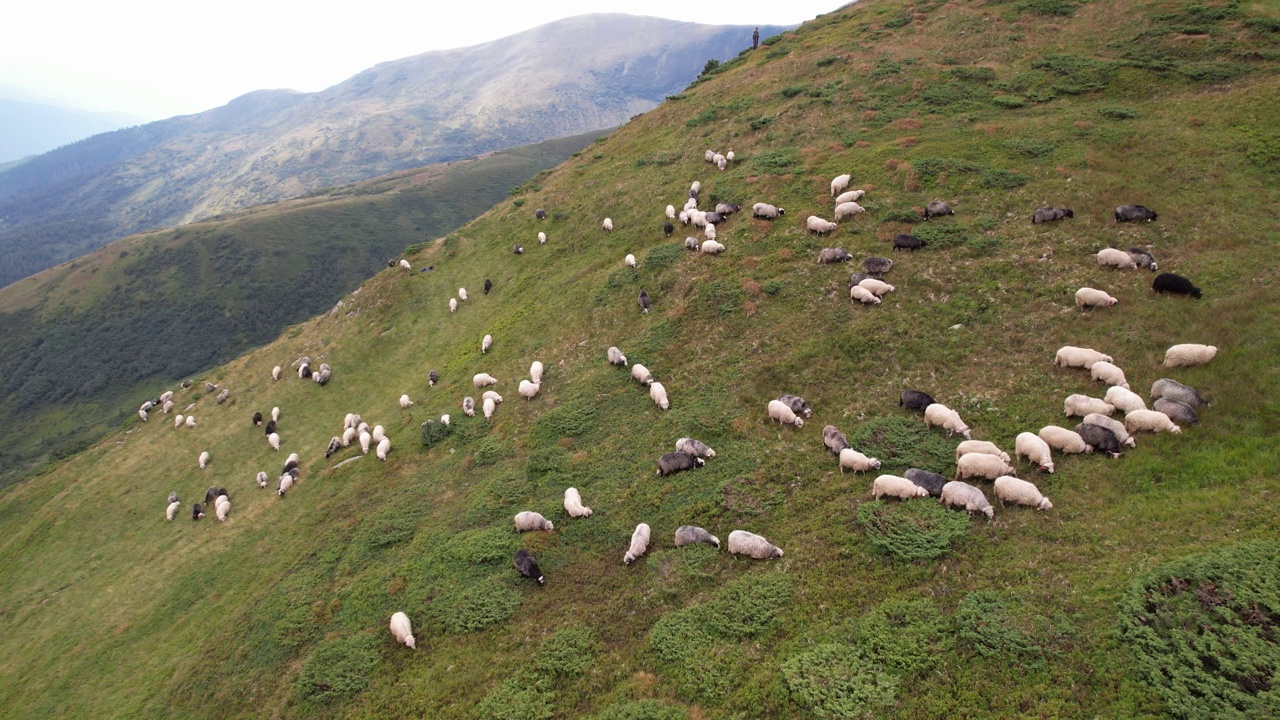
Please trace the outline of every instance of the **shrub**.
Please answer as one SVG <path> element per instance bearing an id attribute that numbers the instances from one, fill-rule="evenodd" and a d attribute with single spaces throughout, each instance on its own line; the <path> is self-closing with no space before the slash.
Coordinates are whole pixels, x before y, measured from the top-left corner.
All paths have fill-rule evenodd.
<path id="1" fill-rule="evenodd" d="M 762 129 L 772 123 L 776 118 L 772 116 L 767 116 L 761 117 L 749 121 L 748 126 L 753 131 L 757 131 Z"/>
<path id="2" fill-rule="evenodd" d="M 437 611 L 443 624 L 451 632 L 460 634 L 478 631 L 510 618 L 522 601 L 522 594 L 507 586 L 496 576 L 488 581 L 474 583 L 437 597 L 434 602 L 442 606 Z"/>
<path id="3" fill-rule="evenodd" d="M 1055 151 L 1057 146 L 1053 143 L 1041 141 L 1022 139 L 1019 138 L 1006 141 L 1002 144 L 1006 149 L 1012 152 L 1030 157 L 1042 157 L 1050 154 Z"/>
<path id="4" fill-rule="evenodd" d="M 954 542 L 968 532 L 971 523 L 967 514 L 951 511 L 929 499 L 898 502 L 875 501 L 859 505 L 856 513 L 857 523 L 863 527 L 867 541 L 878 551 L 899 562 L 911 562 L 919 560 L 933 560 L 947 553 Z"/>
<path id="5" fill-rule="evenodd" d="M 787 86 L 778 92 L 786 98 L 794 97 L 804 92 L 807 87 L 806 85 Z"/>
<path id="6" fill-rule="evenodd" d="M 641 700 L 621 703 L 610 707 L 594 716 L 593 720 L 688 720 L 688 713 L 683 709 L 658 700 Z"/>
<path id="7" fill-rule="evenodd" d="M 816 62 L 817 67 L 826 67 L 831 65 L 837 62 L 838 58 L 834 56 L 830 56 L 820 60 Z"/>
<path id="8" fill-rule="evenodd" d="M 530 439 L 535 446 L 554 445 L 561 437 L 581 437 L 596 427 L 597 409 L 589 403 L 577 400 L 565 403 L 542 414 L 534 423 L 530 432 Z"/>
<path id="9" fill-rule="evenodd" d="M 484 438 L 476 449 L 473 455 L 473 463 L 477 466 L 487 466 L 495 463 L 502 458 L 511 456 L 515 453 L 509 443 L 502 442 L 494 438 Z"/>
<path id="10" fill-rule="evenodd" d="M 581 628 L 567 628 L 557 632 L 542 643 L 532 660 L 532 668 L 544 676 L 574 677 L 579 675 L 594 661 L 593 636 L 589 630 Z"/>
<path id="11" fill-rule="evenodd" d="M 785 148 L 779 149 L 766 151 L 754 156 L 751 161 L 752 166 L 762 173 L 780 175 L 793 173 L 800 169 L 801 159 L 795 149 Z"/>
<path id="12" fill-rule="evenodd" d="M 1078 6 L 1069 0 L 1021 0 L 1014 5 L 1016 12 L 1040 15 L 1064 17 L 1073 15 Z"/>
<path id="13" fill-rule="evenodd" d="M 1180 65 L 1177 69 L 1178 74 L 1192 81 L 1206 83 L 1224 82 L 1238 76 L 1246 71 L 1245 67 L 1237 64 L 1218 62 L 1197 62 Z"/>
<path id="14" fill-rule="evenodd" d="M 929 430 L 924 424 L 914 417 L 898 416 L 874 419 L 864 423 L 849 437 L 851 445 L 880 460 L 887 466 L 904 469 L 914 467 L 942 474 L 954 472 L 954 454 L 956 443 L 947 439 L 940 433 Z"/>
<path id="15" fill-rule="evenodd" d="M 874 710 L 892 704 L 897 689 L 897 678 L 885 672 L 883 668 L 862 656 L 853 648 L 838 644 L 824 644 L 794 656 L 782 664 L 781 671 L 788 689 L 796 703 L 808 709 L 815 717 L 838 719 L 870 716 Z"/>
<path id="16" fill-rule="evenodd" d="M 1050 53 L 1031 63 L 1033 68 L 1043 70 L 1061 79 L 1062 83 L 1053 87 L 1057 91 L 1066 94 L 1078 94 L 1103 90 L 1109 82 L 1114 70 L 1113 66 L 1106 62 L 1068 54 L 1054 54 Z"/>
<path id="17" fill-rule="evenodd" d="M 1016 656 L 1033 656 L 1039 654 L 1040 649 L 1029 635 L 1017 626 L 1015 617 L 1009 613 L 1008 606 L 1010 599 L 999 591 L 983 591 L 970 592 L 960 603 L 953 616 L 957 639 L 984 657 L 1001 658 L 1007 661 Z"/>
<path id="18" fill-rule="evenodd" d="M 765 293 L 769 295 L 775 295 L 783 289 L 784 285 L 781 281 L 775 280 L 771 280 L 763 284 L 762 288 Z"/>
<path id="19" fill-rule="evenodd" d="M 1013 109 L 1025 107 L 1027 103 L 1027 99 L 1021 96 L 1015 95 L 997 95 L 992 98 L 992 103 L 1000 107 L 1008 109 Z"/>
<path id="20" fill-rule="evenodd" d="M 885 28 L 896 29 L 910 24 L 912 20 L 911 15 L 904 15 L 891 19 L 882 24 Z"/>
<path id="21" fill-rule="evenodd" d="M 948 69 L 948 74 L 958 80 L 971 82 L 988 83 L 995 80 L 997 76 L 996 72 L 990 68 L 979 66 L 959 66 Z"/>
<path id="22" fill-rule="evenodd" d="M 487 694 L 477 707 L 477 716 L 483 720 L 545 720 L 553 716 L 554 693 L 538 684 L 526 673 L 518 673 L 505 680 Z"/>
<path id="23" fill-rule="evenodd" d="M 1098 109 L 1098 113 L 1106 118 L 1114 120 L 1125 120 L 1140 118 L 1140 113 L 1136 110 L 1132 108 L 1123 106 L 1103 106 Z"/>
<path id="24" fill-rule="evenodd" d="M 980 172 L 979 180 L 982 187 L 991 189 L 1012 190 L 1027 184 L 1031 179 L 1027 176 L 997 168 L 986 168 Z"/>
<path id="25" fill-rule="evenodd" d="M 880 216 L 879 222 L 881 224 L 890 222 L 907 223 L 915 223 L 920 221 L 921 217 L 919 211 L 912 209 L 899 209 L 889 211 Z"/>
<path id="26" fill-rule="evenodd" d="M 937 658 L 951 650 L 954 640 L 950 632 L 949 621 L 932 601 L 924 598 L 887 600 L 876 607 L 858 622 L 855 637 L 858 648 L 864 655 L 891 670 L 910 677 L 928 670 Z"/>
<path id="27" fill-rule="evenodd" d="M 422 424 L 420 432 L 421 441 L 424 449 L 429 449 L 437 444 L 452 434 L 452 426 L 444 424 L 435 420 L 428 420 Z"/>
<path id="28" fill-rule="evenodd" d="M 366 687 L 379 660 L 378 639 L 367 633 L 351 637 L 341 637 L 326 641 L 317 646 L 301 669 L 295 688 L 298 694 L 305 700 L 316 703 L 326 703 L 334 699 L 346 698 L 358 693 Z"/>
<path id="29" fill-rule="evenodd" d="M 963 86 L 955 83 L 932 83 L 920 94 L 920 98 L 927 104 L 937 107 L 942 107 L 960 102 L 967 99 L 971 96 L 970 91 Z"/>
<path id="30" fill-rule="evenodd" d="M 492 562 L 509 558 L 514 551 L 516 544 L 508 528 L 490 527 L 459 532 L 451 537 L 444 546 L 445 552 L 458 560 L 473 564 Z"/>
<path id="31" fill-rule="evenodd" d="M 717 119 L 719 114 L 719 108 L 712 106 L 702 110 L 696 115 L 685 123 L 685 127 L 696 127 L 713 121 Z"/>

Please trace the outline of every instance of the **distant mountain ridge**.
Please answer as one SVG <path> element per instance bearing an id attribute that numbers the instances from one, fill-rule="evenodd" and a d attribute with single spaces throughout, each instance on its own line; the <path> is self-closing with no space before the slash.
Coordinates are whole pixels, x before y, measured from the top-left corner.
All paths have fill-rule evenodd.
<path id="1" fill-rule="evenodd" d="M 140 119 L 116 113 L 107 113 L 73 109 L 10 97 L 0 96 L 0 157 L 1 164 L 44 153 L 91 136 L 140 123 Z"/>
<path id="2" fill-rule="evenodd" d="M 513 36 L 467 48 L 431 52 L 378 65 L 320 93 L 258 90 L 213 110 L 95 136 L 0 172 L 0 287 L 129 234 L 204 219 L 231 210 L 408 168 L 615 126 L 689 85 L 709 59 L 726 60 L 750 46 L 752 26 L 716 26 L 618 14 L 593 14 L 557 21 Z M 762 37 L 782 31 L 782 26 L 760 26 Z"/>

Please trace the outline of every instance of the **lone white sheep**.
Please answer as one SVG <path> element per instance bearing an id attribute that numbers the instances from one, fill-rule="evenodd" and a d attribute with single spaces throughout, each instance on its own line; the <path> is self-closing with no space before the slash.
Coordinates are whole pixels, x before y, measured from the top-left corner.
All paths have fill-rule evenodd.
<path id="1" fill-rule="evenodd" d="M 210 455 L 207 451 L 200 453 L 198 460 L 198 464 L 200 469 L 202 470 L 206 468 L 210 460 Z"/>
<path id="2" fill-rule="evenodd" d="M 468 301 L 468 294 L 465 288 L 459 288 L 457 292 L 458 298 L 462 301 Z"/>
<path id="3" fill-rule="evenodd" d="M 219 496 L 215 509 L 217 519 L 221 522 L 225 522 L 229 514 L 231 507 L 231 503 L 226 498 L 226 496 Z"/>
<path id="4" fill-rule="evenodd" d="M 1048 498 L 1043 495 L 1034 484 L 1014 477 L 1006 476 L 1000 476 L 994 482 L 994 490 L 1002 508 L 1008 503 L 1030 506 L 1038 510 L 1052 509 L 1053 505 Z"/>
<path id="5" fill-rule="evenodd" d="M 1153 410 L 1135 410 L 1125 415 L 1125 427 L 1130 433 L 1142 431 L 1156 433 L 1162 432 L 1181 433 L 1181 428 L 1175 424 L 1165 413 Z"/>
<path id="6" fill-rule="evenodd" d="M 1101 361 L 1112 362 L 1113 358 L 1090 348 L 1082 348 L 1071 346 L 1064 346 L 1057 351 L 1055 358 L 1055 364 L 1061 367 L 1078 367 L 1088 369 L 1095 363 Z"/>
<path id="7" fill-rule="evenodd" d="M 537 512 L 529 511 L 523 511 L 514 516 L 514 521 L 517 531 L 554 530 L 553 523 Z"/>
<path id="8" fill-rule="evenodd" d="M 272 408 L 271 413 L 271 420 L 277 422 L 279 421 L 280 413 L 280 409 L 278 406 Z"/>
<path id="9" fill-rule="evenodd" d="M 1207 363 L 1215 357 L 1218 350 L 1216 346 L 1197 344 L 1176 344 L 1167 349 L 1163 365 L 1167 367 L 1193 366 Z"/>
<path id="10" fill-rule="evenodd" d="M 1136 447 L 1136 440 L 1123 423 L 1110 416 L 1110 414 L 1090 413 L 1083 417 L 1082 424 L 1096 425 L 1111 431 L 1119 442 L 1130 447 Z"/>
<path id="11" fill-rule="evenodd" d="M 482 396 L 482 400 L 492 399 L 495 403 L 500 404 L 503 402 L 503 397 L 496 392 L 491 390 L 485 392 Z"/>
<path id="12" fill-rule="evenodd" d="M 491 334 L 486 334 L 482 339 L 482 354 L 486 354 L 488 350 L 492 347 L 493 343 L 493 338 Z"/>
<path id="13" fill-rule="evenodd" d="M 704 240 L 699 247 L 699 252 L 707 254 L 719 254 L 725 250 L 725 246 L 712 239 Z"/>
<path id="14" fill-rule="evenodd" d="M 480 373 L 473 376 L 473 384 L 477 389 L 491 385 L 494 385 L 498 382 L 497 379 L 485 373 Z"/>
<path id="15" fill-rule="evenodd" d="M 259 471 L 255 478 L 256 484 L 261 488 L 266 488 L 268 480 L 268 474 L 264 471 Z"/>
<path id="16" fill-rule="evenodd" d="M 836 197 L 847 189 L 851 181 L 851 174 L 843 174 L 836 177 L 831 181 L 830 188 L 832 197 Z"/>
<path id="17" fill-rule="evenodd" d="M 408 394 L 402 394 L 399 399 L 399 406 L 403 409 L 407 409 L 415 405 Z M 346 428 L 349 430 L 350 428 Z"/>
<path id="18" fill-rule="evenodd" d="M 1095 257 L 1099 265 L 1105 267 L 1114 267 L 1124 269 L 1137 269 L 1137 264 L 1131 255 L 1124 251 L 1112 248 L 1105 248 L 1097 253 Z"/>
<path id="19" fill-rule="evenodd" d="M 545 245 L 547 241 L 547 237 L 545 233 L 540 231 L 537 236 L 538 241 L 540 245 Z"/>
<path id="20" fill-rule="evenodd" d="M 282 367 L 278 365 L 273 367 L 272 374 L 272 379 L 276 381 L 280 380 L 282 373 Z"/>
<path id="21" fill-rule="evenodd" d="M 898 476 L 885 474 L 877 477 L 873 482 L 873 498 L 878 500 L 886 495 L 904 500 L 919 497 L 926 497 L 930 494 L 925 488 L 915 484 L 905 478 Z"/>
<path id="22" fill-rule="evenodd" d="M 185 427 L 190 428 L 195 428 L 197 424 L 196 418 L 192 415 L 188 415 L 185 419 L 184 423 Z"/>
<path id="23" fill-rule="evenodd" d="M 1144 401 L 1139 395 L 1124 387 L 1117 385 L 1110 386 L 1107 392 L 1103 399 L 1107 403 L 1112 405 L 1119 410 L 1123 412 L 1127 412 L 1139 409 L 1147 409 Z"/>
<path id="24" fill-rule="evenodd" d="M 827 234 L 837 229 L 838 224 L 824 219 L 817 216 L 811 215 L 806 220 L 806 226 L 809 232 L 819 234 Z"/>
<path id="25" fill-rule="evenodd" d="M 674 219 L 677 217 L 676 212 L 674 206 L 669 204 L 670 205 L 666 206 L 665 215 L 668 219 Z"/>
<path id="26" fill-rule="evenodd" d="M 850 290 L 850 299 L 859 301 L 866 304 L 882 304 L 881 300 L 877 295 L 867 288 L 860 285 L 855 285 Z"/>
<path id="27" fill-rule="evenodd" d="M 1037 464 L 1041 471 L 1051 474 L 1056 471 L 1052 460 L 1051 449 L 1048 443 L 1037 435 L 1029 432 L 1021 432 L 1015 437 L 1015 457 L 1025 457 L 1030 462 Z"/>
<path id="28" fill-rule="evenodd" d="M 610 347 L 607 351 L 607 359 L 610 364 L 618 366 L 627 366 L 627 357 L 616 347 Z"/>
<path id="29" fill-rule="evenodd" d="M 838 455 L 841 474 L 847 468 L 855 472 L 866 472 L 872 470 L 876 470 L 881 467 L 881 463 L 878 459 L 870 457 L 852 448 L 843 448 Z"/>
<path id="30" fill-rule="evenodd" d="M 564 506 L 567 513 L 572 517 L 590 517 L 593 513 L 592 509 L 583 505 L 579 491 L 574 486 L 566 489 L 564 496 Z"/>
<path id="31" fill-rule="evenodd" d="M 389 627 L 396 641 L 410 648 L 415 648 L 415 639 L 412 633 L 412 629 L 410 621 L 406 614 L 402 612 L 396 612 L 391 617 Z"/>
<path id="32" fill-rule="evenodd" d="M 983 512 L 991 521 L 995 512 L 984 494 L 978 487 L 959 481 L 950 481 L 943 486 L 939 500 L 942 505 L 949 507 L 962 507 L 971 515 L 975 512 Z"/>
<path id="33" fill-rule="evenodd" d="M 528 400 L 534 399 L 540 390 L 540 384 L 530 382 L 530 381 L 522 379 L 518 386 L 518 394 Z"/>
<path id="34" fill-rule="evenodd" d="M 1117 386 L 1127 390 L 1130 388 L 1122 369 L 1110 362 L 1104 361 L 1100 361 L 1093 364 L 1090 368 L 1090 374 L 1092 379 L 1096 381 L 1101 381 L 1106 384 L 1112 386 Z"/>
<path id="35" fill-rule="evenodd" d="M 1051 448 L 1070 454 L 1091 453 L 1093 449 L 1079 434 L 1073 431 L 1059 426 L 1050 425 L 1044 427 L 1038 432 L 1038 436 Z"/>
<path id="36" fill-rule="evenodd" d="M 1073 394 L 1064 399 L 1064 413 L 1065 417 L 1078 416 L 1084 416 L 1094 413 L 1105 415 L 1112 415 L 1115 411 L 1115 407 L 1101 399 L 1091 397 L 1080 394 Z"/>
<path id="37" fill-rule="evenodd" d="M 926 425 L 941 427 L 947 431 L 948 437 L 954 433 L 960 434 L 966 439 L 970 439 L 971 435 L 969 427 L 964 423 L 957 412 L 940 403 L 934 403 L 925 408 L 924 419 Z"/>
<path id="38" fill-rule="evenodd" d="M 665 410 L 669 409 L 669 400 L 664 386 L 659 382 L 654 381 L 650 386 L 650 394 L 651 398 L 661 409 Z"/>
<path id="39" fill-rule="evenodd" d="M 544 367 L 542 361 L 535 361 L 531 363 L 529 373 L 531 382 L 535 384 L 541 384 Z"/>
<path id="40" fill-rule="evenodd" d="M 614 228 L 613 222 L 611 218 L 605 217 L 602 223 L 602 227 L 604 231 L 612 231 Z"/>
<path id="41" fill-rule="evenodd" d="M 1087 287 L 1083 287 L 1075 292 L 1075 301 L 1078 308 L 1082 310 L 1088 307 L 1111 307 L 1118 303 L 1117 299 L 1103 291 L 1096 289 Z"/>
<path id="42" fill-rule="evenodd" d="M 624 554 L 624 564 L 630 564 L 646 553 L 651 534 L 650 526 L 645 523 L 640 523 L 636 527 L 633 533 L 628 551 Z"/>
<path id="43" fill-rule="evenodd" d="M 631 268 L 637 268 L 637 262 L 634 254 L 628 253 L 624 259 L 624 266 Z"/>
<path id="44" fill-rule="evenodd" d="M 644 385 L 649 385 L 655 381 L 652 375 L 645 366 L 636 363 L 632 368 L 631 373 L 633 378 Z"/>
<path id="45" fill-rule="evenodd" d="M 177 429 L 181 428 L 184 424 L 185 416 L 179 413 L 175 415 L 174 422 L 174 428 Z"/>
<path id="46" fill-rule="evenodd" d="M 1010 460 L 1010 456 L 993 443 L 987 441 L 975 440 L 967 440 L 959 443 L 955 451 L 955 458 L 957 461 L 964 455 L 972 453 L 977 453 L 991 455 L 998 457 L 1007 464 Z"/>
<path id="47" fill-rule="evenodd" d="M 383 437 L 379 442 L 375 450 L 377 459 L 385 461 L 392 447 L 392 443 L 388 437 Z"/>
<path id="48" fill-rule="evenodd" d="M 973 453 L 962 456 L 957 462 L 957 470 L 954 480 L 962 480 L 966 478 L 977 477 L 993 480 L 1001 475 L 1015 475 L 1017 471 L 1014 467 L 997 457 L 980 453 Z"/>
<path id="49" fill-rule="evenodd" d="M 783 424 L 790 424 L 796 427 L 802 427 L 804 423 L 803 419 L 799 418 L 789 406 L 777 400 L 770 400 L 767 407 L 769 418 Z"/>
<path id="50" fill-rule="evenodd" d="M 728 537 L 728 553 L 733 554 L 744 554 L 756 559 L 771 559 L 783 557 L 783 550 L 772 544 L 762 536 L 742 530 L 733 530 Z"/>

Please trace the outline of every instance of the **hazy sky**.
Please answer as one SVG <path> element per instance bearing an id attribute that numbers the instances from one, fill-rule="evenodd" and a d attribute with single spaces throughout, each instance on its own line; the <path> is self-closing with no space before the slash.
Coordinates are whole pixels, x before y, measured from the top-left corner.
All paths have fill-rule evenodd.
<path id="1" fill-rule="evenodd" d="M 313 91 L 324 89 L 376 64 L 433 50 L 469 46 L 509 35 L 561 18 L 593 12 L 619 12 L 714 24 L 795 24 L 847 4 L 842 0 L 654 0 L 627 3 L 607 0 L 478 1 L 400 0 L 362 0 L 340 5 L 292 0 L 219 0 L 213 3 L 172 0 L 31 0 L 11 3 L 3 12 L 5 30 L 0 35 L 0 83 L 86 109 L 123 112 L 153 120 L 213 108 L 251 90 L 277 88 Z"/>

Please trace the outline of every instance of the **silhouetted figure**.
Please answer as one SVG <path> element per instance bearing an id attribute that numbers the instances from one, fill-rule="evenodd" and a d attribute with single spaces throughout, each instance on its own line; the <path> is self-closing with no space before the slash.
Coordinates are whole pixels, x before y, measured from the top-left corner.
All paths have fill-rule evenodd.
<path id="1" fill-rule="evenodd" d="M 752 38 L 753 42 L 752 49 L 757 49 L 759 45 L 759 30 L 757 26 L 753 32 Z"/>

